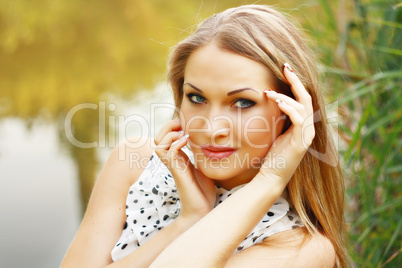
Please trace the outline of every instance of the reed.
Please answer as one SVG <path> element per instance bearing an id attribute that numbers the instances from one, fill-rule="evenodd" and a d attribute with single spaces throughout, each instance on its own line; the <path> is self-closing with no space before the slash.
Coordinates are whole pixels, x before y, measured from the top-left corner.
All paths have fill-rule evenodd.
<path id="1" fill-rule="evenodd" d="M 401 182 L 402 160 L 401 148 L 402 142 L 402 69 L 402 2 L 379 0 L 375 1 L 345 0 L 334 1 L 318 0 L 322 11 L 321 27 L 310 26 L 317 45 L 317 50 L 323 64 L 322 71 L 326 78 L 325 86 L 328 90 L 329 101 L 338 101 L 341 116 L 339 132 L 344 145 L 341 150 L 345 175 L 347 179 L 346 217 L 348 225 L 349 247 L 353 266 L 362 267 L 400 267 L 402 260 L 401 254 L 402 248 L 402 210 Z"/>

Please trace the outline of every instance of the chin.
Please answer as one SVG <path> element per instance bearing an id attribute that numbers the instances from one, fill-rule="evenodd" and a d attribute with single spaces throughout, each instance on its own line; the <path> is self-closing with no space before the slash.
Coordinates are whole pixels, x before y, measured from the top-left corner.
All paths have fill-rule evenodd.
<path id="1" fill-rule="evenodd" d="M 198 164 L 197 168 L 206 176 L 214 180 L 216 185 L 221 186 L 225 188 L 231 188 L 243 184 L 250 182 L 258 172 L 260 168 L 251 168 L 247 169 L 243 168 L 235 168 L 230 165 L 226 165 L 226 166 L 221 163 L 217 162 L 210 162 L 208 161 L 206 165 L 204 162 Z"/>
<path id="2" fill-rule="evenodd" d="M 237 175 L 236 172 L 233 172 L 233 169 L 229 167 L 212 167 L 214 166 L 204 167 L 198 166 L 197 168 L 205 175 L 210 178 L 216 180 L 227 180 L 236 176 Z"/>

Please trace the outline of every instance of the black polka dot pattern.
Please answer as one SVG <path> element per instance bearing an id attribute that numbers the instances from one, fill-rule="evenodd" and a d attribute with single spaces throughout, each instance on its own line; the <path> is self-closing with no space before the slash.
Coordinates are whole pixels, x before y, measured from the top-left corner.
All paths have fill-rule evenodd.
<path id="1" fill-rule="evenodd" d="M 239 252 L 255 244 L 261 243 L 263 240 L 271 235 L 281 231 L 292 229 L 292 226 L 296 226 L 299 227 L 303 226 L 300 219 L 297 214 L 291 213 L 288 202 L 282 197 L 280 197 L 252 231 L 242 242 L 235 251 L 235 253 Z M 223 202 L 227 198 L 237 190 L 243 186 L 239 186 L 229 191 L 217 186 L 216 195 L 217 201 L 216 206 Z M 299 225 L 294 220 L 294 219 L 298 219 Z"/>
<path id="2" fill-rule="evenodd" d="M 137 181 L 130 188 L 127 196 L 126 207 L 127 220 L 122 231 L 121 237 L 112 251 L 112 259 L 116 261 L 126 256 L 147 241 L 154 235 L 174 220 L 180 214 L 180 201 L 174 180 L 170 172 L 167 168 L 154 153 L 146 168 Z M 297 214 L 290 212 L 288 202 L 281 196 L 277 201 L 257 225 L 236 249 L 235 253 L 239 252 L 255 244 L 260 243 L 267 237 L 278 232 L 298 227 L 303 226 L 301 221 Z M 229 191 L 220 187 L 216 187 L 216 207 L 243 186 L 239 186 Z"/>

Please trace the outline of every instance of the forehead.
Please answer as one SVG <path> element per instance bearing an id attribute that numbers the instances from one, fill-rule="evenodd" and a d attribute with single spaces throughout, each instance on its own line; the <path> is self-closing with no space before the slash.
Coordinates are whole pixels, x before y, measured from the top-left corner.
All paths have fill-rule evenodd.
<path id="1" fill-rule="evenodd" d="M 263 64 L 240 55 L 221 49 L 213 43 L 198 49 L 191 54 L 186 65 L 184 75 L 184 83 L 191 83 L 204 90 L 213 89 L 228 90 L 232 90 L 244 87 L 251 87 L 261 92 L 266 89 L 274 86 L 275 82 L 275 78 L 271 71 Z"/>

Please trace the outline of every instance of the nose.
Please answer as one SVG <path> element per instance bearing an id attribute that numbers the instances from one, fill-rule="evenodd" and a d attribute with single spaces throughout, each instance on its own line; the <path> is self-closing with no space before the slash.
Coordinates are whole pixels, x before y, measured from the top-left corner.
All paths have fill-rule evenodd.
<path id="1" fill-rule="evenodd" d="M 234 128 L 234 122 L 232 118 L 228 115 L 226 115 L 222 109 L 217 108 L 213 107 L 216 109 L 211 109 L 205 110 L 198 114 L 194 115 L 187 119 L 185 128 L 190 135 L 190 139 L 194 141 L 193 142 L 201 144 L 209 143 L 217 145 L 226 145 L 230 142 L 231 138 L 231 133 Z"/>
<path id="2" fill-rule="evenodd" d="M 209 134 L 213 141 L 214 140 L 229 136 L 230 132 L 230 130 L 233 126 L 233 123 L 230 117 L 226 115 L 222 114 L 217 115 L 211 114 L 211 116 L 209 116 L 209 121 L 211 126 L 211 130 Z"/>

